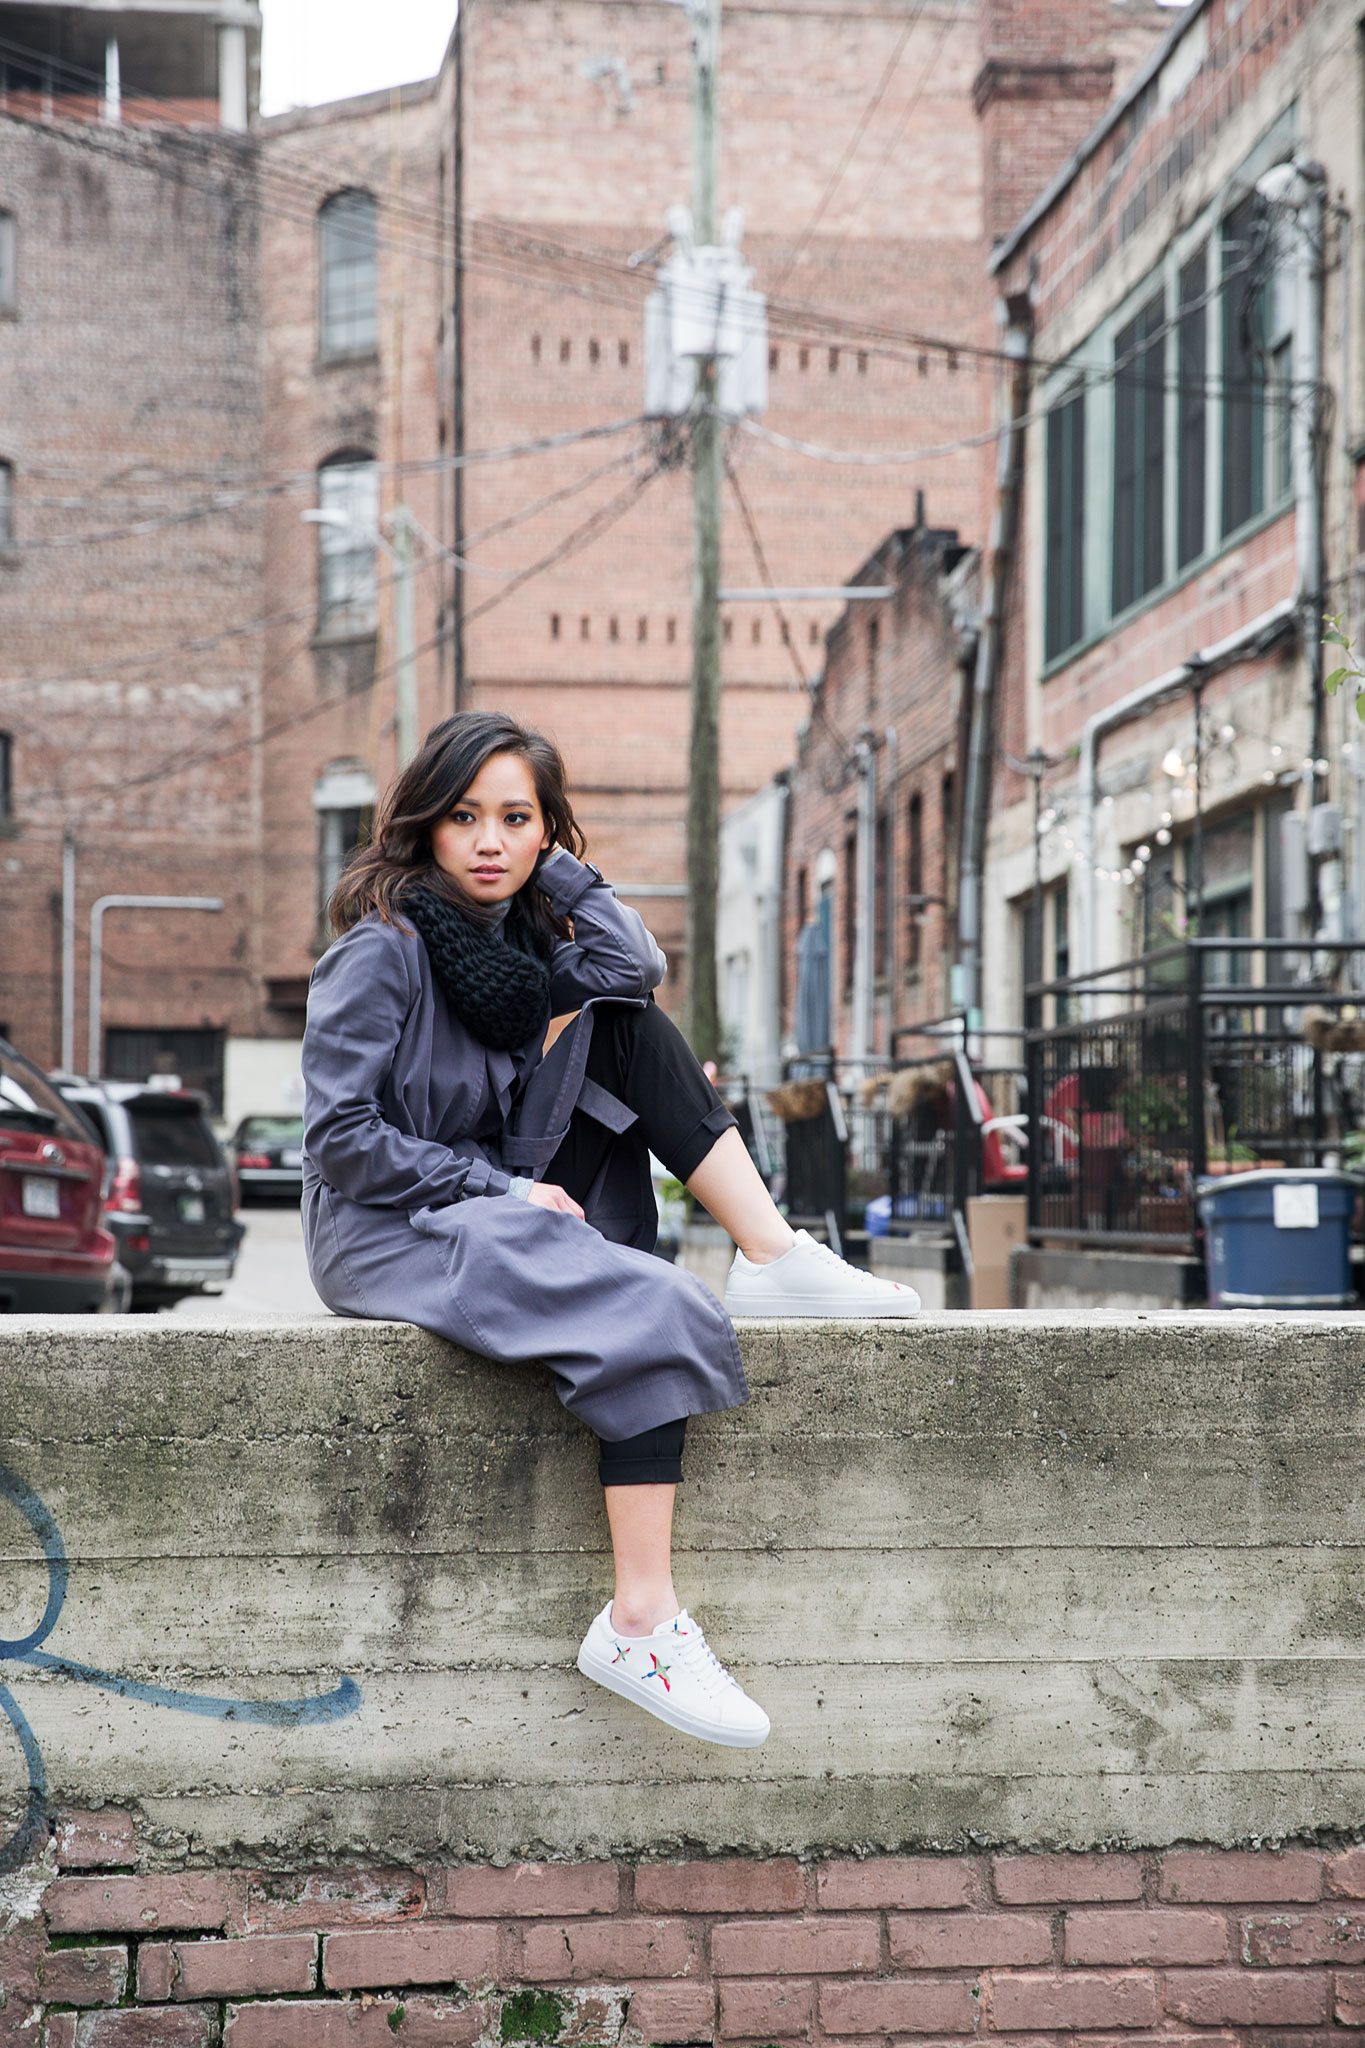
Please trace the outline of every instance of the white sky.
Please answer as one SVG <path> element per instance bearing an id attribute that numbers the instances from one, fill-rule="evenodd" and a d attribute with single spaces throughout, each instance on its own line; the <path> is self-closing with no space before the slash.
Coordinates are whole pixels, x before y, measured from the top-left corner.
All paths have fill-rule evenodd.
<path id="1" fill-rule="evenodd" d="M 430 76 L 437 70 L 454 22 L 457 0 L 263 0 L 261 105 L 263 114 L 282 112 L 294 106 L 316 104 Z"/>

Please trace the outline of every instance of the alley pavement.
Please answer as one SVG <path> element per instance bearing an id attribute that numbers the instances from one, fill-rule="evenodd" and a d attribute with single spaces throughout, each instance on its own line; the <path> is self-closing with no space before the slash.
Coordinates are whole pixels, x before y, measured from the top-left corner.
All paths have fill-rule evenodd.
<path id="1" fill-rule="evenodd" d="M 190 1323 L 267 1320 L 276 1322 L 329 1316 L 309 1280 L 304 1250 L 300 1210 L 296 1205 L 250 1207 L 241 1212 L 247 1227 L 233 1279 L 221 1293 L 190 1296 L 161 1312 L 163 1316 Z"/>

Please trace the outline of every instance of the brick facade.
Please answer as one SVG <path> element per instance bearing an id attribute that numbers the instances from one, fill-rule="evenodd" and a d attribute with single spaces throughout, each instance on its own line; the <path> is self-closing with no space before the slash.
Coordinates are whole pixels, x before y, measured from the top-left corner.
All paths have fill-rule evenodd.
<path id="1" fill-rule="evenodd" d="M 377 512 L 384 528 L 402 503 L 420 526 L 414 589 L 419 733 L 450 709 L 450 651 L 441 630 L 453 571 L 437 551 L 450 544 L 450 478 L 438 466 L 447 448 L 449 401 L 440 373 L 451 291 L 449 147 L 436 81 L 269 119 L 261 128 L 262 260 L 265 315 L 265 409 L 269 475 L 283 485 L 267 499 L 264 563 L 264 662 L 268 742 L 262 751 L 262 825 L 267 853 L 262 960 L 271 1029 L 300 1034 L 308 974 L 322 942 L 322 820 L 314 804 L 330 772 L 359 773 L 381 792 L 396 766 L 395 571 L 389 555 L 377 553 L 377 617 L 370 627 L 336 630 L 323 618 L 319 583 L 322 529 L 301 517 L 318 506 L 319 472 L 336 458 L 368 458 L 379 465 Z M 363 193 L 376 204 L 375 342 L 360 353 L 327 353 L 319 324 L 320 219 L 328 201 L 343 193 Z"/>
<path id="2" fill-rule="evenodd" d="M 263 865 L 251 737 L 260 714 L 260 644 L 243 626 L 259 614 L 262 537 L 259 250 L 255 162 L 243 138 L 112 130 L 55 117 L 45 123 L 0 114 L 0 202 L 16 221 L 17 295 L 11 313 L 0 312 L 0 458 L 13 468 L 13 545 L 0 550 L 0 728 L 12 741 L 13 814 L 0 825 L 0 1025 L 38 1060 L 59 1057 L 62 836 L 69 829 L 77 844 L 77 1062 L 83 1065 L 89 906 L 105 892 L 222 896 L 221 915 L 120 912 L 109 919 L 104 977 L 104 1025 L 248 1033 L 257 1029 Z"/>
<path id="3" fill-rule="evenodd" d="M 1070 358 L 1093 366 L 1086 431 L 1112 433 L 1115 334 L 1155 292 L 1174 324 L 1179 265 L 1203 248 L 1214 263 L 1231 213 L 1265 169 L 1297 147 L 1326 164 L 1328 193 L 1358 191 L 1355 23 L 1346 8 L 1297 0 L 1206 1 L 1178 21 L 1162 63 L 1084 142 L 1070 175 L 998 253 L 993 266 L 1000 290 L 1034 297 L 1035 409 L 1057 402 Z M 1141 942 L 1141 888 L 1120 878 L 1135 849 L 1171 831 L 1174 863 L 1191 828 L 1193 793 L 1162 773 L 1165 758 L 1193 746 L 1192 697 L 1182 689 L 1101 737 L 1093 869 L 1086 866 L 1075 761 L 1085 722 L 1296 595 L 1296 509 L 1288 487 L 1241 527 L 1207 513 L 1207 543 L 1178 571 L 1169 566 L 1175 514 L 1166 517 L 1168 567 L 1144 597 L 1088 629 L 1060 659 L 1046 657 L 1046 424 L 1027 428 L 1021 542 L 1004 620 L 987 888 L 987 1020 L 1001 1025 L 1022 1022 L 1020 920 L 1033 875 L 1032 790 L 1000 757 L 1042 747 L 1050 761 L 1043 798 L 1059 815 L 1041 850 L 1046 884 L 1068 902 L 1072 972 L 1084 964 L 1086 891 L 1093 889 L 1096 962 L 1120 959 Z M 1303 758 L 1327 760 L 1315 799 L 1350 800 L 1342 747 L 1352 736 L 1340 706 L 1330 706 L 1315 735 L 1307 652 L 1313 624 L 1306 610 L 1298 628 L 1211 677 L 1205 695 L 1207 757 L 1202 805 L 1210 827 L 1250 818 L 1256 840 L 1248 928 L 1273 933 L 1279 811 L 1315 800 L 1304 786 Z M 1337 608 L 1356 554 L 1345 457 L 1328 444 L 1324 472 L 1327 609 Z M 1325 262 L 1324 377 L 1335 388 L 1342 349 L 1341 245 L 1330 228 Z M 1210 377 L 1211 493 L 1220 487 L 1222 369 Z M 1114 488 L 1112 468 L 1089 498 L 1086 515 L 1105 520 Z M 1167 432 L 1167 475 L 1178 461 L 1178 437 Z M 1180 365 L 1168 355 L 1168 384 L 1180 387 Z M 1209 321 L 1221 318 L 1218 289 L 1209 294 Z"/>
<path id="4" fill-rule="evenodd" d="M 472 2048 L 473 2043 L 819 2043 L 1004 2037 L 1022 2044 L 1201 2043 L 1217 2048 L 1264 2041 L 1313 2048 L 1358 2037 L 1365 2011 L 1365 1882 L 1360 1848 L 911 1856 L 848 1860 L 473 1865 L 127 1876 L 99 1865 L 128 1846 L 105 1813 L 66 1817 L 58 1873 L 0 1933 L 0 2039 L 51 2048 L 293 2048 L 408 2041 L 424 2048 Z"/>
<path id="5" fill-rule="evenodd" d="M 797 4 L 779 16 L 740 0 L 724 10 L 721 201 L 745 209 L 745 252 L 772 304 L 769 427 L 843 450 L 936 445 L 986 422 L 991 378 L 970 350 L 919 345 L 921 333 L 969 344 L 989 339 L 989 296 L 983 291 L 980 152 L 970 93 L 979 62 L 977 6 L 938 0 L 912 13 Z M 578 0 L 478 0 L 462 14 L 466 441 L 472 449 L 629 416 L 641 408 L 641 301 L 651 266 L 629 271 L 625 258 L 658 242 L 668 206 L 688 196 L 688 38 L 682 16 Z M 614 879 L 658 885 L 683 882 L 690 628 L 691 508 L 686 469 L 660 473 L 618 524 L 475 619 L 474 607 L 497 600 L 497 584 L 465 579 L 467 701 L 504 704 L 552 730 L 565 749 L 594 855 Z M 971 534 L 982 524 L 982 481 L 976 460 L 947 455 L 909 471 L 817 464 L 736 431 L 730 449 L 775 584 L 834 584 L 912 511 L 915 485 L 925 488 L 936 517 Z M 788 760 L 838 601 L 788 606 L 789 645 L 771 606 L 727 607 L 721 771 L 726 809 L 747 796 Z M 463 530 L 472 537 L 632 446 L 631 438 L 467 473 Z M 476 562 L 509 571 L 540 560 L 631 482 L 627 468 L 472 550 Z M 726 492 L 722 580 L 726 586 L 764 583 L 736 499 Z M 684 981 L 682 900 L 641 902 L 672 962 L 665 999 L 676 1004 Z M 844 178 L 820 205 L 874 86 L 900 47 L 884 93 Z M 584 77 L 604 52 L 627 66 L 632 104 L 610 78 Z M 640 433 L 634 475 L 648 472 L 662 451 L 655 433 Z"/>

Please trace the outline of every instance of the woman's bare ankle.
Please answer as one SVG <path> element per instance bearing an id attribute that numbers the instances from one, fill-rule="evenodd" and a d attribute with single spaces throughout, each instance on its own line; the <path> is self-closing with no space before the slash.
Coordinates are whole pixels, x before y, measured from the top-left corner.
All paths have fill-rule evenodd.
<path id="1" fill-rule="evenodd" d="M 613 1600 L 609 1625 L 619 1634 L 630 1637 L 648 1636 L 661 1624 L 672 1620 L 680 1611 L 680 1605 L 671 1587 L 667 1591 L 652 1595 L 634 1594 L 628 1598 L 618 1593 Z"/>
<path id="2" fill-rule="evenodd" d="M 765 1265 L 776 1261 L 794 1248 L 795 1236 L 778 1216 L 777 1221 L 781 1228 L 770 1227 L 760 1235 L 740 1241 L 739 1248 L 746 1260 L 755 1265 Z"/>

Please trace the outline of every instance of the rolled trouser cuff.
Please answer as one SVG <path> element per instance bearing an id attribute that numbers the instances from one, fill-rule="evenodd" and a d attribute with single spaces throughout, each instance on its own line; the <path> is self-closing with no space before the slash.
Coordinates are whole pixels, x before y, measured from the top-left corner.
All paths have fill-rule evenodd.
<path id="1" fill-rule="evenodd" d="M 604 1487 L 617 1486 L 679 1484 L 682 1477 L 682 1453 L 687 1420 L 685 1416 L 630 1437 L 614 1441 L 599 1439 L 599 1480 Z"/>

